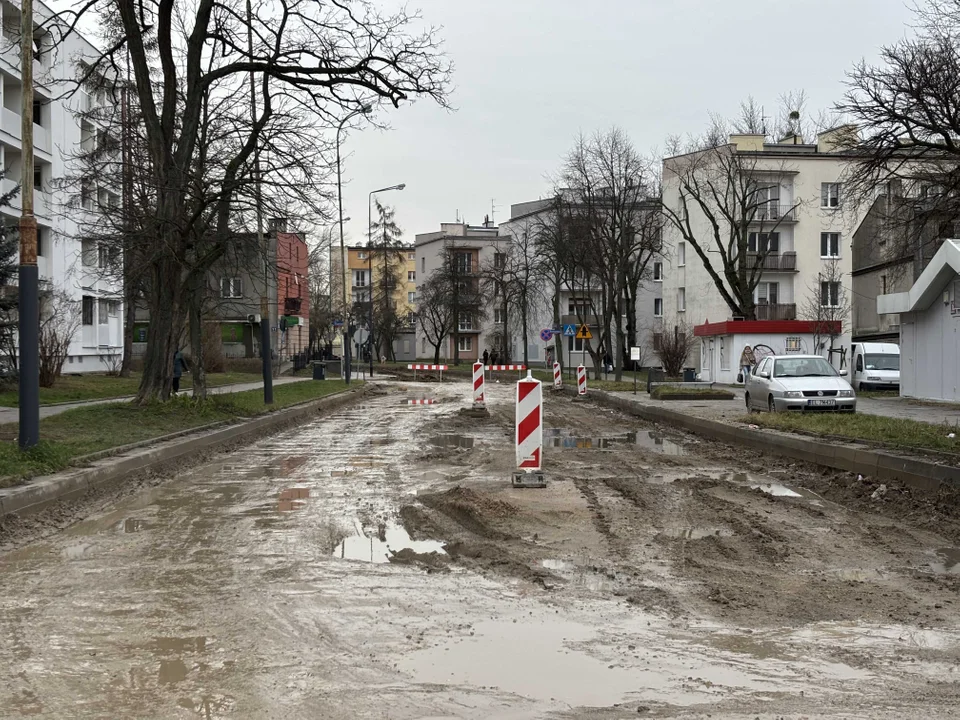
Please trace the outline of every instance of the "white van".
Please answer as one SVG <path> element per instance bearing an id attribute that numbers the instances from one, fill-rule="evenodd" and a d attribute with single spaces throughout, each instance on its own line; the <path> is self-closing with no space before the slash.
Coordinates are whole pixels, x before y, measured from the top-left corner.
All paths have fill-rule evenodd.
<path id="1" fill-rule="evenodd" d="M 868 342 L 853 344 L 851 349 L 850 366 L 851 371 L 850 382 L 855 390 L 868 389 L 893 390 L 899 388 L 900 378 L 900 351 L 898 345 L 894 343 L 883 343 Z"/>

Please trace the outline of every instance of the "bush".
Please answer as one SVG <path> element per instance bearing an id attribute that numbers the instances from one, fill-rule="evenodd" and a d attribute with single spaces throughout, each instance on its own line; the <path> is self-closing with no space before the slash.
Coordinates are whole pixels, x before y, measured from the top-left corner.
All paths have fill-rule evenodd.
<path id="1" fill-rule="evenodd" d="M 226 372 L 250 374 L 259 374 L 262 370 L 262 362 L 260 358 L 232 358 L 224 360 L 224 368 Z"/>

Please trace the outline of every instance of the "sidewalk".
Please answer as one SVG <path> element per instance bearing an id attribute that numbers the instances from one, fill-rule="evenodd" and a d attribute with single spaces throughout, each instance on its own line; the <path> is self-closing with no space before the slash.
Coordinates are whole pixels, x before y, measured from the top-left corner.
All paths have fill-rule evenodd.
<path id="1" fill-rule="evenodd" d="M 671 409 L 705 419 L 716 420 L 727 420 L 740 418 L 747 414 L 745 407 L 743 387 L 717 385 L 717 387 L 734 393 L 736 397 L 732 400 L 674 401 L 664 401 L 651 399 L 644 389 L 639 388 L 636 396 L 631 392 L 613 392 L 609 394 L 632 400 L 641 404 Z M 857 412 L 866 414 L 938 424 L 946 422 L 951 425 L 960 423 L 960 407 L 915 404 L 908 399 L 894 396 L 889 398 L 874 398 L 858 397 L 857 402 Z"/>
<path id="2" fill-rule="evenodd" d="M 53 405 L 40 406 L 40 419 L 49 417 L 75 408 L 112 403 L 128 402 L 134 399 L 134 396 L 122 397 L 83 401 Z M 207 390 L 208 395 L 215 395 L 260 389 L 263 385 L 262 381 L 246 383 L 238 383 L 211 388 Z M 19 421 L 19 408 L 1 408 L 0 413 L 0 424 L 15 423 Z M 309 377 L 280 377 L 273 380 L 274 386 L 309 380 Z M 185 389 L 182 394 L 188 395 L 192 392 Z"/>

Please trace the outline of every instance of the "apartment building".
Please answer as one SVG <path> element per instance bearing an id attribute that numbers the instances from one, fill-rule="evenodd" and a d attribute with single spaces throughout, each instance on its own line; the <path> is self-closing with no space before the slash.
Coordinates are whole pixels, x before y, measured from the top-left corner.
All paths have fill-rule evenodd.
<path id="1" fill-rule="evenodd" d="M 345 246 L 346 262 L 341 256 L 339 247 L 332 247 L 330 257 L 331 279 L 331 302 L 334 308 L 338 308 L 343 319 L 342 283 L 346 284 L 349 309 L 358 327 L 353 339 L 353 358 L 361 357 L 361 350 L 365 353 L 369 337 L 367 329 L 367 318 L 372 288 L 381 281 L 384 267 L 381 250 L 364 245 Z M 389 263 L 397 274 L 393 300 L 399 317 L 410 315 L 416 311 L 417 268 L 415 246 L 409 244 L 394 250 L 404 261 Z M 412 326 L 408 332 L 402 333 L 394 343 L 394 352 L 398 361 L 414 360 L 416 356 L 414 332 Z M 339 356 L 342 351 L 341 336 L 338 332 L 333 343 L 333 352 Z"/>
<path id="2" fill-rule="evenodd" d="M 845 202 L 842 179 L 846 165 L 853 157 L 844 151 L 854 131 L 847 126 L 819 134 L 815 143 L 806 143 L 793 135 L 778 143 L 768 143 L 763 135 L 730 135 L 728 146 L 703 152 L 709 162 L 711 153 L 734 152 L 742 162 L 735 167 L 748 169 L 750 177 L 740 179 L 741 187 L 752 187 L 758 201 L 747 219 L 750 225 L 747 265 L 753 268 L 762 256 L 761 276 L 754 292 L 757 321 L 842 320 L 843 334 L 835 340 L 834 348 L 849 347 L 851 320 L 849 309 L 840 319 L 831 311 L 852 305 L 852 239 L 864 216 L 854 203 Z M 662 332 L 672 332 L 675 325 L 684 325 L 691 330 L 701 324 L 743 319 L 734 317 L 702 260 L 671 221 L 664 224 L 663 265 L 655 270 L 662 288 L 654 309 Z M 677 156 L 663 160 L 663 204 L 675 210 L 681 208 L 681 179 L 691 156 Z M 707 216 L 694 202 L 688 201 L 689 224 L 696 238 L 702 238 L 702 247 L 722 279 L 723 270 Z M 827 355 L 839 366 L 840 354 L 823 347 L 802 350 Z M 689 364 L 701 370 L 702 343 L 697 343 Z M 738 360 L 728 353 L 727 364 Z"/>
<path id="3" fill-rule="evenodd" d="M 81 222 L 85 212 L 95 212 L 96 203 L 117 204 L 120 198 L 114 189 L 98 185 L 94 177 L 86 181 L 81 208 L 70 207 L 68 192 L 60 182 L 71 175 L 73 158 L 81 148 L 88 148 L 104 130 L 88 113 L 96 107 L 113 102 L 106 94 L 92 95 L 82 92 L 64 98 L 64 80 L 75 78 L 75 64 L 96 55 L 94 46 L 73 32 L 55 50 L 48 25 L 53 14 L 48 6 L 35 2 L 34 97 L 34 210 L 38 226 L 38 270 L 42 288 L 62 289 L 76 302 L 82 325 L 70 346 L 65 372 L 76 373 L 110 370 L 122 353 L 123 335 L 122 283 L 113 269 L 118 259 L 106 249 L 81 238 Z M 2 2 L 0 25 L 0 166 L 5 170 L 1 189 L 7 193 L 19 183 L 22 169 L 21 116 L 22 90 L 19 41 L 20 14 L 18 5 Z M 17 225 L 22 203 L 17 195 L 10 206 L 2 208 L 3 222 L 10 226 Z"/>

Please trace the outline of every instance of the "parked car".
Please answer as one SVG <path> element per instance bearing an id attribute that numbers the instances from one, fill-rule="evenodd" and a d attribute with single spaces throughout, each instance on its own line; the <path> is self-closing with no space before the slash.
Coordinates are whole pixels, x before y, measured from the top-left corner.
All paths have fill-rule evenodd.
<path id="1" fill-rule="evenodd" d="M 856 343 L 852 345 L 850 363 L 852 369 L 851 384 L 857 391 L 867 389 L 894 390 L 899 388 L 900 376 L 900 348 L 894 343 L 874 343 Z"/>
<path id="2" fill-rule="evenodd" d="M 773 355 L 763 359 L 745 379 L 745 400 L 748 411 L 767 410 L 771 412 L 792 411 L 835 411 L 856 412 L 856 395 L 852 387 L 830 363 L 822 357 L 814 355 Z"/>

